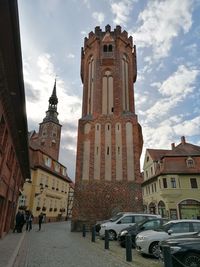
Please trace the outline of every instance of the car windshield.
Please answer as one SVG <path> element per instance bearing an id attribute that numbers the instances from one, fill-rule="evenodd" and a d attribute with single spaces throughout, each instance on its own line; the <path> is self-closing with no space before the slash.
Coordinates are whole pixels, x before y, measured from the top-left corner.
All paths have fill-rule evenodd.
<path id="1" fill-rule="evenodd" d="M 165 224 L 161 226 L 157 229 L 154 230 L 159 232 L 161 232 L 159 231 L 166 232 L 169 230 L 169 229 L 172 223 L 165 223 Z"/>

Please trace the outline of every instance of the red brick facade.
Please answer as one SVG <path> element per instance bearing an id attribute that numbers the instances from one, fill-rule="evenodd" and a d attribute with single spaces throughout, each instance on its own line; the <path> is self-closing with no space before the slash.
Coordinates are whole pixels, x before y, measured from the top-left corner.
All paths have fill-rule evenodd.
<path id="1" fill-rule="evenodd" d="M 83 222 L 87 223 L 91 225 L 98 220 L 103 220 L 120 211 L 142 211 L 142 205 L 141 186 L 142 180 L 140 169 L 140 157 L 143 143 L 142 132 L 135 113 L 133 84 L 136 79 L 136 52 L 132 42 L 132 37 L 128 37 L 127 31 L 121 32 L 121 27 L 117 26 L 112 32 L 109 25 L 107 25 L 104 33 L 99 27 L 95 27 L 95 33 L 91 32 L 89 38 L 85 38 L 84 48 L 82 49 L 81 70 L 81 76 L 83 84 L 83 104 L 82 117 L 79 121 L 78 134 L 75 191 L 75 195 L 72 220 L 72 230 L 78 230 Z M 98 173 L 97 177 L 94 173 Z M 118 163 L 121 167 L 117 166 Z"/>
<path id="2" fill-rule="evenodd" d="M 22 73 L 22 62 L 20 40 L 17 1 L 15 0 L 4 0 L 0 2 L 0 238 L 4 237 L 14 225 L 15 216 L 19 194 L 24 182 L 26 178 L 30 178 L 28 146 L 27 121 L 26 114 L 23 76 Z"/>

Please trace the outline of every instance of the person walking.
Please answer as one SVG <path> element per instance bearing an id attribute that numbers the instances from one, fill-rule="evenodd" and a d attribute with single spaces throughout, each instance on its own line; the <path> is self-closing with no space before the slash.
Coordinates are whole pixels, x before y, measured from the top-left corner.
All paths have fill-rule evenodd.
<path id="1" fill-rule="evenodd" d="M 32 211 L 26 211 L 25 217 L 26 223 L 26 231 L 30 231 L 32 228 L 32 224 L 33 216 L 31 212 Z"/>
<path id="2" fill-rule="evenodd" d="M 41 225 L 43 221 L 43 213 L 41 212 L 38 218 L 39 226 L 39 232 L 41 229 Z"/>
<path id="3" fill-rule="evenodd" d="M 21 211 L 19 209 L 18 211 L 15 218 L 15 225 L 13 231 L 14 234 L 15 232 L 16 230 L 18 234 L 20 230 L 21 215 Z"/>

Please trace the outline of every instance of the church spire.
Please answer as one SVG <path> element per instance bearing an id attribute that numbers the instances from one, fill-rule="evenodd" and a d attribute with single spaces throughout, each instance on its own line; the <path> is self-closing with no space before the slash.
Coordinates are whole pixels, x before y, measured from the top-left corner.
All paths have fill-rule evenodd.
<path id="1" fill-rule="evenodd" d="M 51 97 L 49 98 L 49 102 L 48 111 L 46 111 L 46 116 L 43 120 L 43 122 L 52 121 L 58 123 L 59 123 L 59 121 L 57 117 L 58 115 L 57 109 L 58 99 L 56 93 L 56 78 L 55 81 Z"/>

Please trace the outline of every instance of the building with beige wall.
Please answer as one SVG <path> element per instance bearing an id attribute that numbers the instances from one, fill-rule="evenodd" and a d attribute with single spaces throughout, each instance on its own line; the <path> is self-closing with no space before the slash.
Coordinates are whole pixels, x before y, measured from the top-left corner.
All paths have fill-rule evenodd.
<path id="1" fill-rule="evenodd" d="M 176 146 L 173 142 L 171 150 L 153 149 L 147 149 L 145 156 L 143 169 L 144 181 L 142 184 L 143 202 L 145 210 L 152 213 L 160 213 L 163 217 L 176 218 L 200 218 L 200 147 L 186 142 L 184 135 L 181 139 L 181 143 Z"/>

